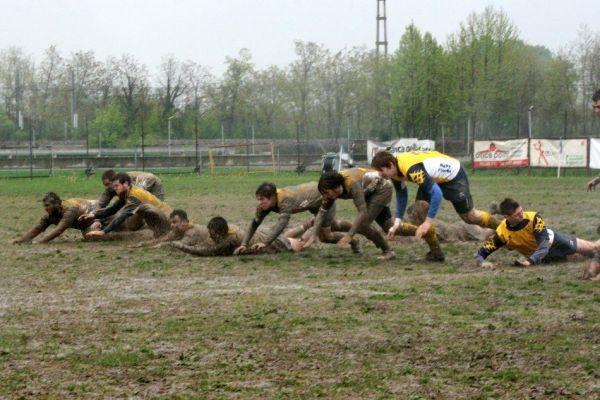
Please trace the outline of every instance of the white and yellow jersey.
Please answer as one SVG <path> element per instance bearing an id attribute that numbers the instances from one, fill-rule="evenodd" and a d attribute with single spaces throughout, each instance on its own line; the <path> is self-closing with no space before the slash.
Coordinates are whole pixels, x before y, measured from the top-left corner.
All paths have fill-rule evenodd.
<path id="1" fill-rule="evenodd" d="M 399 171 L 402 175 L 399 180 L 408 180 L 416 183 L 421 184 L 425 181 L 425 177 L 421 168 L 414 168 L 417 164 L 422 164 L 426 173 L 431 177 L 434 182 L 439 183 L 444 183 L 450 181 L 455 178 L 461 169 L 461 165 L 458 160 L 437 151 L 417 151 L 404 153 L 397 155 L 397 159 Z"/>

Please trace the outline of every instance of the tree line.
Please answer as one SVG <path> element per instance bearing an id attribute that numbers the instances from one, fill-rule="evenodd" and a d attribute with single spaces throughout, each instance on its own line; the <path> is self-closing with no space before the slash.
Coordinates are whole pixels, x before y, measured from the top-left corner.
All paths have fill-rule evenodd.
<path id="1" fill-rule="evenodd" d="M 395 53 L 386 55 L 364 48 L 345 49 L 335 52 L 313 42 L 294 42 L 296 59 L 285 67 L 273 66 L 259 70 L 253 63 L 250 51 L 243 48 L 236 57 L 226 58 L 223 76 L 216 76 L 200 63 L 167 56 L 152 76 L 146 66 L 130 54 L 99 61 L 93 51 L 79 51 L 64 58 L 56 47 L 49 47 L 38 64 L 20 48 L 12 47 L 0 51 L 0 141 L 5 142 L 27 141 L 33 135 L 39 140 L 88 140 L 91 145 L 116 146 L 153 144 L 165 139 L 169 124 L 175 139 L 237 138 L 243 141 L 252 132 L 258 138 L 289 138 L 304 142 L 317 138 L 344 139 L 350 130 L 353 139 L 411 137 L 439 139 L 440 135 L 463 137 L 468 133 L 478 138 L 527 137 L 531 118 L 534 137 L 565 137 L 599 135 L 600 127 L 590 110 L 590 97 L 600 86 L 600 34 L 583 26 L 576 41 L 555 54 L 542 46 L 528 44 L 519 37 L 518 29 L 503 11 L 489 7 L 480 13 L 472 13 L 444 43 L 440 43 L 428 32 L 423 33 L 414 24 L 406 27 Z"/>

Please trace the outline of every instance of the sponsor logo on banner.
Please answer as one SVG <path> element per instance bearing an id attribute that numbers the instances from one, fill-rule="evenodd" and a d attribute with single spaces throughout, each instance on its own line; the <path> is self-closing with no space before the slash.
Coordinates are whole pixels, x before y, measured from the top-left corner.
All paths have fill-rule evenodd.
<path id="1" fill-rule="evenodd" d="M 474 168 L 494 168 L 511 167 L 528 166 L 527 149 L 527 139 L 518 139 L 520 140 L 498 141 L 474 141 Z"/>
<path id="2" fill-rule="evenodd" d="M 585 167 L 587 162 L 587 139 L 581 139 L 557 140 L 537 139 L 531 140 L 531 166 L 538 167 Z"/>
<path id="3" fill-rule="evenodd" d="M 435 149 L 435 142 L 430 140 L 421 140 L 414 138 L 405 138 L 396 140 L 383 142 L 367 141 L 367 150 L 368 162 L 370 163 L 374 155 L 381 150 L 385 150 L 390 152 L 395 155 L 402 153 L 414 151 L 429 151 Z"/>

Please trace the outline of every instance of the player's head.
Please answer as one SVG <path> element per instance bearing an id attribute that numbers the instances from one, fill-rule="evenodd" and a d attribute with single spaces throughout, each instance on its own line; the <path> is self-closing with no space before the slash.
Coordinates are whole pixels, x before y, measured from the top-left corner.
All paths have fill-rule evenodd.
<path id="1" fill-rule="evenodd" d="M 273 208 L 276 204 L 277 200 L 277 189 L 274 183 L 265 182 L 259 185 L 255 193 L 256 198 L 259 204 L 259 208 L 263 210 L 269 210 Z"/>
<path id="2" fill-rule="evenodd" d="M 506 218 L 507 222 L 511 225 L 517 224 L 523 220 L 523 210 L 521 206 L 520 206 L 518 202 L 511 198 L 505 198 L 500 204 L 499 206 L 501 214 Z"/>
<path id="3" fill-rule="evenodd" d="M 171 229 L 176 232 L 181 232 L 185 231 L 189 224 L 189 220 L 187 214 L 184 210 L 180 209 L 174 209 L 169 216 Z"/>
<path id="4" fill-rule="evenodd" d="M 212 217 L 208 222 L 207 227 L 210 237 L 216 242 L 223 240 L 227 236 L 229 229 L 227 222 L 222 216 Z"/>
<path id="5" fill-rule="evenodd" d="M 344 178 L 339 172 L 335 171 L 329 171 L 320 176 L 318 184 L 318 188 L 319 192 L 327 198 L 331 200 L 336 200 L 343 191 Z"/>
<path id="6" fill-rule="evenodd" d="M 600 89 L 593 94 L 592 99 L 592 106 L 594 111 L 599 118 L 600 116 Z"/>
<path id="7" fill-rule="evenodd" d="M 49 214 L 51 214 L 59 209 L 61 205 L 61 199 L 56 193 L 52 192 L 47 192 L 44 196 L 42 200 L 45 211 Z"/>
<path id="8" fill-rule="evenodd" d="M 114 170 L 110 169 L 103 171 L 103 173 L 101 179 L 104 186 L 107 187 L 112 186 L 112 183 L 115 178 L 117 174 Z"/>
<path id="9" fill-rule="evenodd" d="M 389 179 L 400 174 L 398 167 L 398 163 L 396 157 L 391 153 L 387 151 L 383 150 L 378 152 L 374 155 L 371 163 L 371 167 L 378 171 L 381 176 Z"/>
<path id="10" fill-rule="evenodd" d="M 127 173 L 121 172 L 114 177 L 112 184 L 113 184 L 113 188 L 119 197 L 125 196 L 128 192 L 131 185 L 131 177 Z"/>

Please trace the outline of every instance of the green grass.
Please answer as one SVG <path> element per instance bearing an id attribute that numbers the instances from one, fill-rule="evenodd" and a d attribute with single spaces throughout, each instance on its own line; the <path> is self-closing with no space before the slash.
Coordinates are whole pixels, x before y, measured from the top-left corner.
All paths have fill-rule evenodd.
<path id="1" fill-rule="evenodd" d="M 1 179 L 0 240 L 4 241 L 0 276 L 0 398 L 105 398 L 128 397 L 184 399 L 250 398 L 255 399 L 337 398 L 378 399 L 599 398 L 599 357 L 600 296 L 597 284 L 579 280 L 583 263 L 568 263 L 525 269 L 509 266 L 515 255 L 501 250 L 491 257 L 500 267 L 493 271 L 473 269 L 471 259 L 481 242 L 444 245 L 449 260 L 444 264 L 424 262 L 425 244 L 407 239 L 392 243 L 398 258 L 385 264 L 374 260 L 379 251 L 364 241 L 365 254 L 359 257 L 330 245 L 300 254 L 201 259 L 168 249 L 151 250 L 127 247 L 127 242 L 81 243 L 79 233 L 72 230 L 48 245 L 8 245 L 9 241 L 34 225 L 42 215 L 41 198 L 46 191 L 55 191 L 63 197 L 97 198 L 103 190 L 98 177 L 87 179 L 79 170 L 44 179 Z M 513 195 L 527 208 L 540 211 L 551 228 L 575 232 L 580 238 L 597 239 L 596 227 L 600 222 L 597 193 L 585 193 L 586 177 L 503 176 L 477 173 L 470 177 L 476 206 L 484 209 L 490 201 Z M 193 222 L 204 223 L 218 213 L 245 229 L 254 215 L 254 190 L 261 181 L 273 181 L 282 186 L 318 179 L 316 173 L 288 174 L 229 177 L 187 175 L 163 175 L 168 203 L 187 210 Z M 439 218 L 451 223 L 458 220 L 449 203 L 443 203 Z M 351 202 L 341 201 L 337 210 L 341 219 L 355 216 Z M 302 222 L 308 215 L 295 215 L 292 222 Z"/>

